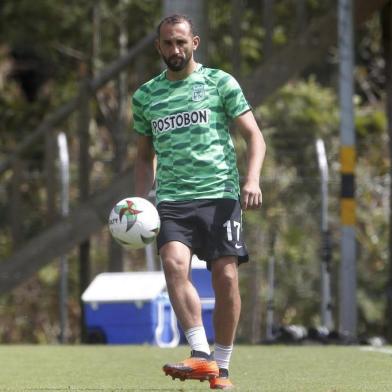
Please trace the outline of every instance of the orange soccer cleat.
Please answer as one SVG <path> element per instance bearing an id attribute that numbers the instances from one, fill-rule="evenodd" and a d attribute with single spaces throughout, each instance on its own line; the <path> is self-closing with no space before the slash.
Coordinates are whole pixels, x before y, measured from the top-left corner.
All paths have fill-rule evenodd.
<path id="1" fill-rule="evenodd" d="M 219 372 L 219 376 L 211 379 L 209 380 L 211 389 L 233 389 L 234 387 L 228 376 L 228 371 L 225 369 L 220 369 Z"/>
<path id="2" fill-rule="evenodd" d="M 171 376 L 173 379 L 178 378 L 182 381 L 185 381 L 187 379 L 191 379 L 203 381 L 218 377 L 219 373 L 219 369 L 215 361 L 210 358 L 210 356 L 204 353 L 192 351 L 190 357 L 181 362 L 172 364 L 167 364 L 163 366 L 163 370 L 165 374 Z"/>

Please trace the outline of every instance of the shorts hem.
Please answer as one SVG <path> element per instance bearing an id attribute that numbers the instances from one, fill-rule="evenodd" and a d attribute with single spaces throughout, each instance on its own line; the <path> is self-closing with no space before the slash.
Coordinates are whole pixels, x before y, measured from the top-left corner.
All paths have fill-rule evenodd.
<path id="1" fill-rule="evenodd" d="M 237 265 L 239 266 L 249 261 L 249 256 L 248 254 L 244 255 L 240 255 L 233 253 L 225 253 L 214 255 L 210 257 L 203 256 L 199 256 L 197 252 L 193 252 L 200 258 L 198 259 L 205 261 L 207 266 L 207 270 L 211 270 L 211 264 L 216 260 L 220 258 L 228 256 L 232 256 L 237 258 Z"/>
<path id="2" fill-rule="evenodd" d="M 159 243 L 159 245 L 157 242 L 157 253 L 160 254 L 160 252 L 159 252 L 162 247 L 169 242 L 179 242 L 183 244 L 188 247 L 191 251 L 192 254 L 193 252 L 192 247 L 190 243 L 188 243 L 181 239 L 168 239 Z"/>

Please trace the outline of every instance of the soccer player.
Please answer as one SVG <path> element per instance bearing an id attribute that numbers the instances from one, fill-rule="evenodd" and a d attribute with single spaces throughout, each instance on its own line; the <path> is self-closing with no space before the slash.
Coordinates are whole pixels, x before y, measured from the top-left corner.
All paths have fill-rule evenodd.
<path id="1" fill-rule="evenodd" d="M 191 19 L 181 15 L 172 15 L 162 20 L 157 29 L 156 48 L 167 67 L 161 74 L 141 86 L 134 94 L 132 102 L 133 106 L 134 129 L 139 133 L 135 166 L 135 193 L 145 198 L 155 181 L 158 213 L 161 219 L 161 230 L 156 240 L 164 271 L 171 303 L 191 348 L 191 357 L 177 363 L 164 365 L 163 371 L 174 378 L 209 380 L 211 389 L 229 389 L 234 386 L 229 379 L 229 364 L 241 307 L 238 279 L 238 265 L 249 260 L 242 234 L 242 210 L 259 208 L 263 200 L 259 184 L 261 168 L 265 153 L 264 139 L 240 87 L 232 76 L 220 70 L 207 68 L 195 61 L 193 54 L 197 49 L 201 38 L 195 35 Z M 206 261 L 212 275 L 212 283 L 215 294 L 214 324 L 215 340 L 214 355 L 211 354 L 202 321 L 200 299 L 190 279 L 191 258 L 193 254 Z M 235 151 L 229 131 L 230 121 L 239 129 L 247 144 L 247 170 L 240 190 Z"/>

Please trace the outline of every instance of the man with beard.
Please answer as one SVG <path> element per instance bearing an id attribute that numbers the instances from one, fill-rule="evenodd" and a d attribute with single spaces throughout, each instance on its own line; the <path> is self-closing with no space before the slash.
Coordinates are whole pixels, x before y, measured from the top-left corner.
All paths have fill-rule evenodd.
<path id="1" fill-rule="evenodd" d="M 240 313 L 241 303 L 238 281 L 238 265 L 249 260 L 242 234 L 242 209 L 258 209 L 263 201 L 259 184 L 261 168 L 265 153 L 264 139 L 238 83 L 232 76 L 220 70 L 207 68 L 195 61 L 193 55 L 201 40 L 194 32 L 191 20 L 184 15 L 172 15 L 162 20 L 157 29 L 156 47 L 168 69 L 139 88 L 133 96 L 133 108 L 134 128 L 139 135 L 137 157 L 135 163 L 135 194 L 145 197 L 156 181 L 157 208 L 161 219 L 161 230 L 156 241 L 161 258 L 171 303 L 191 348 L 191 357 L 177 363 L 164 365 L 163 371 L 174 378 L 209 380 L 211 389 L 229 389 L 234 386 L 229 379 L 229 363 Z M 215 340 L 214 355 L 211 354 L 202 320 L 200 299 L 190 279 L 191 258 L 194 254 L 206 262 L 212 274 L 212 283 L 215 294 L 214 324 Z M 230 121 L 241 131 L 247 145 L 247 165 L 243 183 L 240 190 L 235 151 L 229 131 Z"/>

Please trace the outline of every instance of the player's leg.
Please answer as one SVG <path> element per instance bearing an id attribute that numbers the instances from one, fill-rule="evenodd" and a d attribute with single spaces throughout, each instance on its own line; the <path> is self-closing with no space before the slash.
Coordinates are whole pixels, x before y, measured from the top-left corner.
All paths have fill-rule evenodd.
<path id="1" fill-rule="evenodd" d="M 178 319 L 184 331 L 186 337 L 191 347 L 191 357 L 178 363 L 166 364 L 163 368 L 165 374 L 182 380 L 191 379 L 205 380 L 218 375 L 218 368 L 215 361 L 210 360 L 210 351 L 204 328 L 202 323 L 200 299 L 196 290 L 189 278 L 190 272 L 191 251 L 187 246 L 180 242 L 176 241 L 169 241 L 160 248 L 160 252 L 168 290 L 171 303 Z"/>
<path id="2" fill-rule="evenodd" d="M 238 282 L 238 272 L 237 257 L 233 256 L 226 256 L 216 260 L 211 264 L 212 282 L 215 293 L 215 306 L 214 317 L 215 341 L 222 346 L 231 346 L 234 340 L 240 314 L 241 308 L 241 300 Z"/>
<path id="3" fill-rule="evenodd" d="M 201 351 L 209 355 L 209 347 L 203 326 L 202 327 L 201 309 L 199 296 L 190 279 L 190 267 L 192 250 L 197 244 L 197 236 L 194 231 L 194 211 L 198 209 L 194 202 L 163 202 L 158 205 L 158 209 L 161 220 L 161 227 L 157 242 L 162 261 L 169 293 L 172 305 L 193 351 Z"/>
<path id="4" fill-rule="evenodd" d="M 190 248 L 178 241 L 169 241 L 160 248 L 160 253 L 168 291 L 171 303 L 177 317 L 184 331 L 194 327 L 202 325 L 200 300 L 196 290 L 189 278 L 191 258 L 191 253 Z"/>
<path id="5" fill-rule="evenodd" d="M 215 296 L 214 326 L 215 334 L 215 359 L 219 368 L 219 376 L 209 382 L 212 389 L 229 389 L 234 386 L 229 379 L 229 365 L 241 309 L 241 300 L 238 281 L 238 272 L 237 257 L 233 256 L 225 256 L 216 260 L 211 264 L 212 280 Z"/>
<path id="6" fill-rule="evenodd" d="M 217 199 L 206 203 L 199 210 L 198 216 L 200 226 L 205 227 L 206 234 L 203 238 L 204 247 L 197 251 L 199 258 L 207 260 L 212 273 L 212 281 L 215 293 L 214 327 L 215 331 L 215 359 L 220 369 L 220 376 L 210 381 L 211 389 L 229 389 L 233 386 L 228 377 L 229 364 L 241 308 L 241 301 L 238 283 L 238 264 L 248 260 L 248 255 L 242 232 L 242 215 L 239 201 L 232 199 Z"/>

